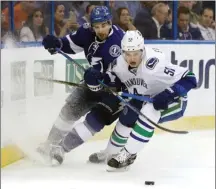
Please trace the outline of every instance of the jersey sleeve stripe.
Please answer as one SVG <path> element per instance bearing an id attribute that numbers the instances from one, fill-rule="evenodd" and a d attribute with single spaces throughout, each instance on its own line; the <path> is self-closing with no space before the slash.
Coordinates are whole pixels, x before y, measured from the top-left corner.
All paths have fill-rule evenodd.
<path id="1" fill-rule="evenodd" d="M 188 70 L 185 72 L 184 73 L 181 78 L 184 78 L 189 72 L 189 70 Z"/>
<path id="2" fill-rule="evenodd" d="M 69 42 L 70 46 L 71 49 L 76 53 L 78 53 L 83 51 L 85 50 L 81 47 L 77 45 L 71 40 L 70 35 L 67 35 L 66 37 Z"/>
<path id="3" fill-rule="evenodd" d="M 119 30 L 117 26 L 113 25 L 113 27 L 117 30 Z"/>

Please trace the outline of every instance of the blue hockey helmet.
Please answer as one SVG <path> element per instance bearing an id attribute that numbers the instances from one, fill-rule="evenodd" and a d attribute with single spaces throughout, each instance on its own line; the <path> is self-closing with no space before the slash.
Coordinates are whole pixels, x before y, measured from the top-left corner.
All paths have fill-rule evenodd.
<path id="1" fill-rule="evenodd" d="M 112 16 L 109 10 L 106 6 L 98 6 L 96 7 L 92 10 L 92 11 L 90 15 L 90 20 L 91 24 L 100 22 L 104 22 L 108 21 L 112 19 Z"/>

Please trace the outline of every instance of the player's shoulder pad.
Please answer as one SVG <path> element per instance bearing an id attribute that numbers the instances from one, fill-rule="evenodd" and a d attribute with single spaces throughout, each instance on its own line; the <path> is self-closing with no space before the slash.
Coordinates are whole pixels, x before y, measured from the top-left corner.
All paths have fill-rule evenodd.
<path id="1" fill-rule="evenodd" d="M 82 26 L 83 29 L 87 29 L 91 28 L 91 27 L 90 23 L 84 23 Z"/>
<path id="2" fill-rule="evenodd" d="M 162 64 L 166 63 L 165 62 L 165 54 L 157 49 L 147 48 L 146 49 L 146 57 L 147 55 L 146 68 L 150 70 L 152 70 L 156 68 L 154 67 L 158 67 L 159 63 L 162 67 Z"/>
<path id="3" fill-rule="evenodd" d="M 112 28 L 113 26 L 113 33 L 107 41 L 108 46 L 107 46 L 109 53 L 112 58 L 116 58 L 120 56 L 121 52 L 121 41 L 123 37 L 122 31 L 120 29 L 119 30 L 117 26 L 113 25 Z"/>
<path id="4" fill-rule="evenodd" d="M 79 38 L 83 38 L 81 37 L 88 35 L 88 33 L 91 33 L 90 27 L 88 27 L 89 23 L 85 23 L 79 27 L 78 30 L 70 34 L 74 36 L 79 36 Z"/>
<path id="5" fill-rule="evenodd" d="M 91 33 L 92 31 L 91 32 L 91 27 L 89 23 L 84 23 L 84 24 L 80 26 L 76 32 L 77 33 L 81 34 L 85 36 L 86 33 Z"/>
<path id="6" fill-rule="evenodd" d="M 113 24 L 112 27 L 115 33 L 117 30 L 117 32 L 121 32 L 122 34 L 123 30 L 118 26 Z"/>
<path id="7" fill-rule="evenodd" d="M 113 25 L 112 24 L 113 31 L 115 35 L 116 36 L 117 36 L 122 39 L 125 33 L 126 32 L 122 30 L 119 26 Z"/>

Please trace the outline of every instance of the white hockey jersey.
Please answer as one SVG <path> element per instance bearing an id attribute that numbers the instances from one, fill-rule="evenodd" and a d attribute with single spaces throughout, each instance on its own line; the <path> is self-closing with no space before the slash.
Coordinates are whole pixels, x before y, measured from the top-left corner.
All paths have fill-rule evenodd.
<path id="1" fill-rule="evenodd" d="M 136 94 L 153 96 L 163 91 L 168 87 L 170 87 L 179 80 L 183 77 L 189 72 L 187 68 L 185 68 L 172 64 L 166 59 L 165 54 L 161 52 L 157 49 L 149 48 L 145 47 L 146 51 L 146 55 L 142 62 L 138 67 L 139 68 L 134 68 L 129 70 L 129 66 L 122 55 L 117 58 L 113 63 L 109 71 L 107 72 L 112 82 L 113 82 L 116 76 L 120 79 L 122 83 L 124 83 L 130 93 Z M 115 74 L 111 74 L 112 71 Z"/>

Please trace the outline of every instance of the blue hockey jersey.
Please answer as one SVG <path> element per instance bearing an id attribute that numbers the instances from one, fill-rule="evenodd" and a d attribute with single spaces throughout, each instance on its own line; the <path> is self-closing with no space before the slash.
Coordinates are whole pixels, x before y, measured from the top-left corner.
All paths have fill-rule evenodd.
<path id="1" fill-rule="evenodd" d="M 113 25 L 109 35 L 107 39 L 101 42 L 97 41 L 96 35 L 93 31 L 89 24 L 85 23 L 75 33 L 64 36 L 66 37 L 61 38 L 63 45 L 61 50 L 66 53 L 71 54 L 79 53 L 80 52 L 84 51 L 86 58 L 88 61 L 93 67 L 101 72 L 106 72 L 107 69 L 109 64 L 121 54 L 121 41 L 123 37 L 124 33 L 121 29 L 114 25 Z"/>

